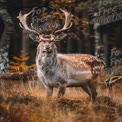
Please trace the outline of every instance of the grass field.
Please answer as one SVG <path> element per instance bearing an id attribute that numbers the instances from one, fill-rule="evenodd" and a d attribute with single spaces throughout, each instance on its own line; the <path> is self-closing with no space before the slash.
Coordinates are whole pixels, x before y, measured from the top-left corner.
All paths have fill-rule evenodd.
<path id="1" fill-rule="evenodd" d="M 65 96 L 59 99 L 56 97 L 57 91 L 55 88 L 54 93 L 54 94 L 52 98 L 47 98 L 46 96 L 46 92 L 42 85 L 37 82 L 31 81 L 27 82 L 29 83 L 24 84 L 20 81 L 8 81 L 10 80 L 5 81 L 1 80 L 0 83 L 0 122 L 122 122 L 122 91 L 122 86 L 119 85 L 114 87 L 114 91 L 111 97 L 109 93 L 105 88 L 101 87 L 98 88 L 98 95 L 96 103 L 94 105 L 89 103 L 89 98 L 87 94 L 79 88 L 71 88 L 66 90 L 66 92 Z"/>

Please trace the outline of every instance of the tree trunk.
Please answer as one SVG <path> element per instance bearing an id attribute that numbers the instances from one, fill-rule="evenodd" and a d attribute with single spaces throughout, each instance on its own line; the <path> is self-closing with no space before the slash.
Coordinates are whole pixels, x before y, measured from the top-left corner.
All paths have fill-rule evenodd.
<path id="1" fill-rule="evenodd" d="M 111 58 L 111 47 L 108 43 L 108 37 L 106 33 L 103 33 L 103 37 L 104 47 L 105 61 L 106 67 L 107 68 L 111 67 L 110 63 L 111 61 L 110 56 Z"/>
<path id="2" fill-rule="evenodd" d="M 103 47 L 103 41 L 102 43 L 100 32 L 99 34 L 98 29 L 100 25 L 99 23 L 95 23 L 94 25 L 95 35 L 95 56 L 96 56 L 101 59 L 104 60 L 104 53 L 103 49 L 104 45 Z"/>
<path id="3" fill-rule="evenodd" d="M 13 31 L 13 23 L 11 18 L 5 7 L 6 6 L 0 6 L 0 17 L 2 20 L 4 24 L 4 28 L 3 33 L 0 40 L 0 72 L 1 74 L 9 72 L 9 59 L 8 55 L 10 43 L 10 36 Z M 2 2 L 6 2 L 7 1 L 2 0 Z"/>

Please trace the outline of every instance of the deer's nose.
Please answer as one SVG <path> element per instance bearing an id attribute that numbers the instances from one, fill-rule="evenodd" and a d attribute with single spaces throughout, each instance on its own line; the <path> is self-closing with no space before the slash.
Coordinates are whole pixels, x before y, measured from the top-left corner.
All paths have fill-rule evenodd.
<path id="1" fill-rule="evenodd" d="M 46 50 L 47 49 L 50 49 L 50 45 L 45 45 Z"/>

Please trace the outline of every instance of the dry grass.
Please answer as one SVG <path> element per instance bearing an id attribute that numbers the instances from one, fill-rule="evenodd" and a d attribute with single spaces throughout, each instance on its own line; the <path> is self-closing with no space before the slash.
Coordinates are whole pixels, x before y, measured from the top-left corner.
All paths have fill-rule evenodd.
<path id="1" fill-rule="evenodd" d="M 57 92 L 56 88 L 54 91 L 54 94 L 52 98 L 46 98 L 45 90 L 42 86 L 42 85 L 37 82 L 32 81 L 28 82 L 30 83 L 24 84 L 20 81 L 1 81 L 0 84 L 0 122 L 8 122 L 8 120 L 11 122 L 113 122 L 117 121 L 118 122 L 122 121 L 121 115 L 122 113 L 122 107 L 121 105 L 122 103 L 121 88 L 115 87 L 115 89 L 113 97 L 111 99 L 109 94 L 105 88 L 99 88 L 98 91 L 99 96 L 98 96 L 96 104 L 92 105 L 89 102 L 89 100 L 87 94 L 82 91 L 82 89 L 78 88 L 73 88 L 67 89 L 65 96 L 63 98 L 59 99 L 58 100 L 56 96 Z"/>

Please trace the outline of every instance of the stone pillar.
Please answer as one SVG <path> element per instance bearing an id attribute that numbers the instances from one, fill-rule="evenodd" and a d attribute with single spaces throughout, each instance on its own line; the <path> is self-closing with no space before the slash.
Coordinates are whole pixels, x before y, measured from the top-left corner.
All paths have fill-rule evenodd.
<path id="1" fill-rule="evenodd" d="M 10 42 L 11 33 L 13 32 L 13 22 L 6 8 L 6 0 L 0 0 L 0 4 L 2 4 L 2 6 L 0 6 L 0 17 L 2 20 L 4 24 L 4 28 L 3 33 L 0 40 L 0 74 L 6 73 L 9 72 L 9 58 L 8 54 L 9 50 Z"/>

